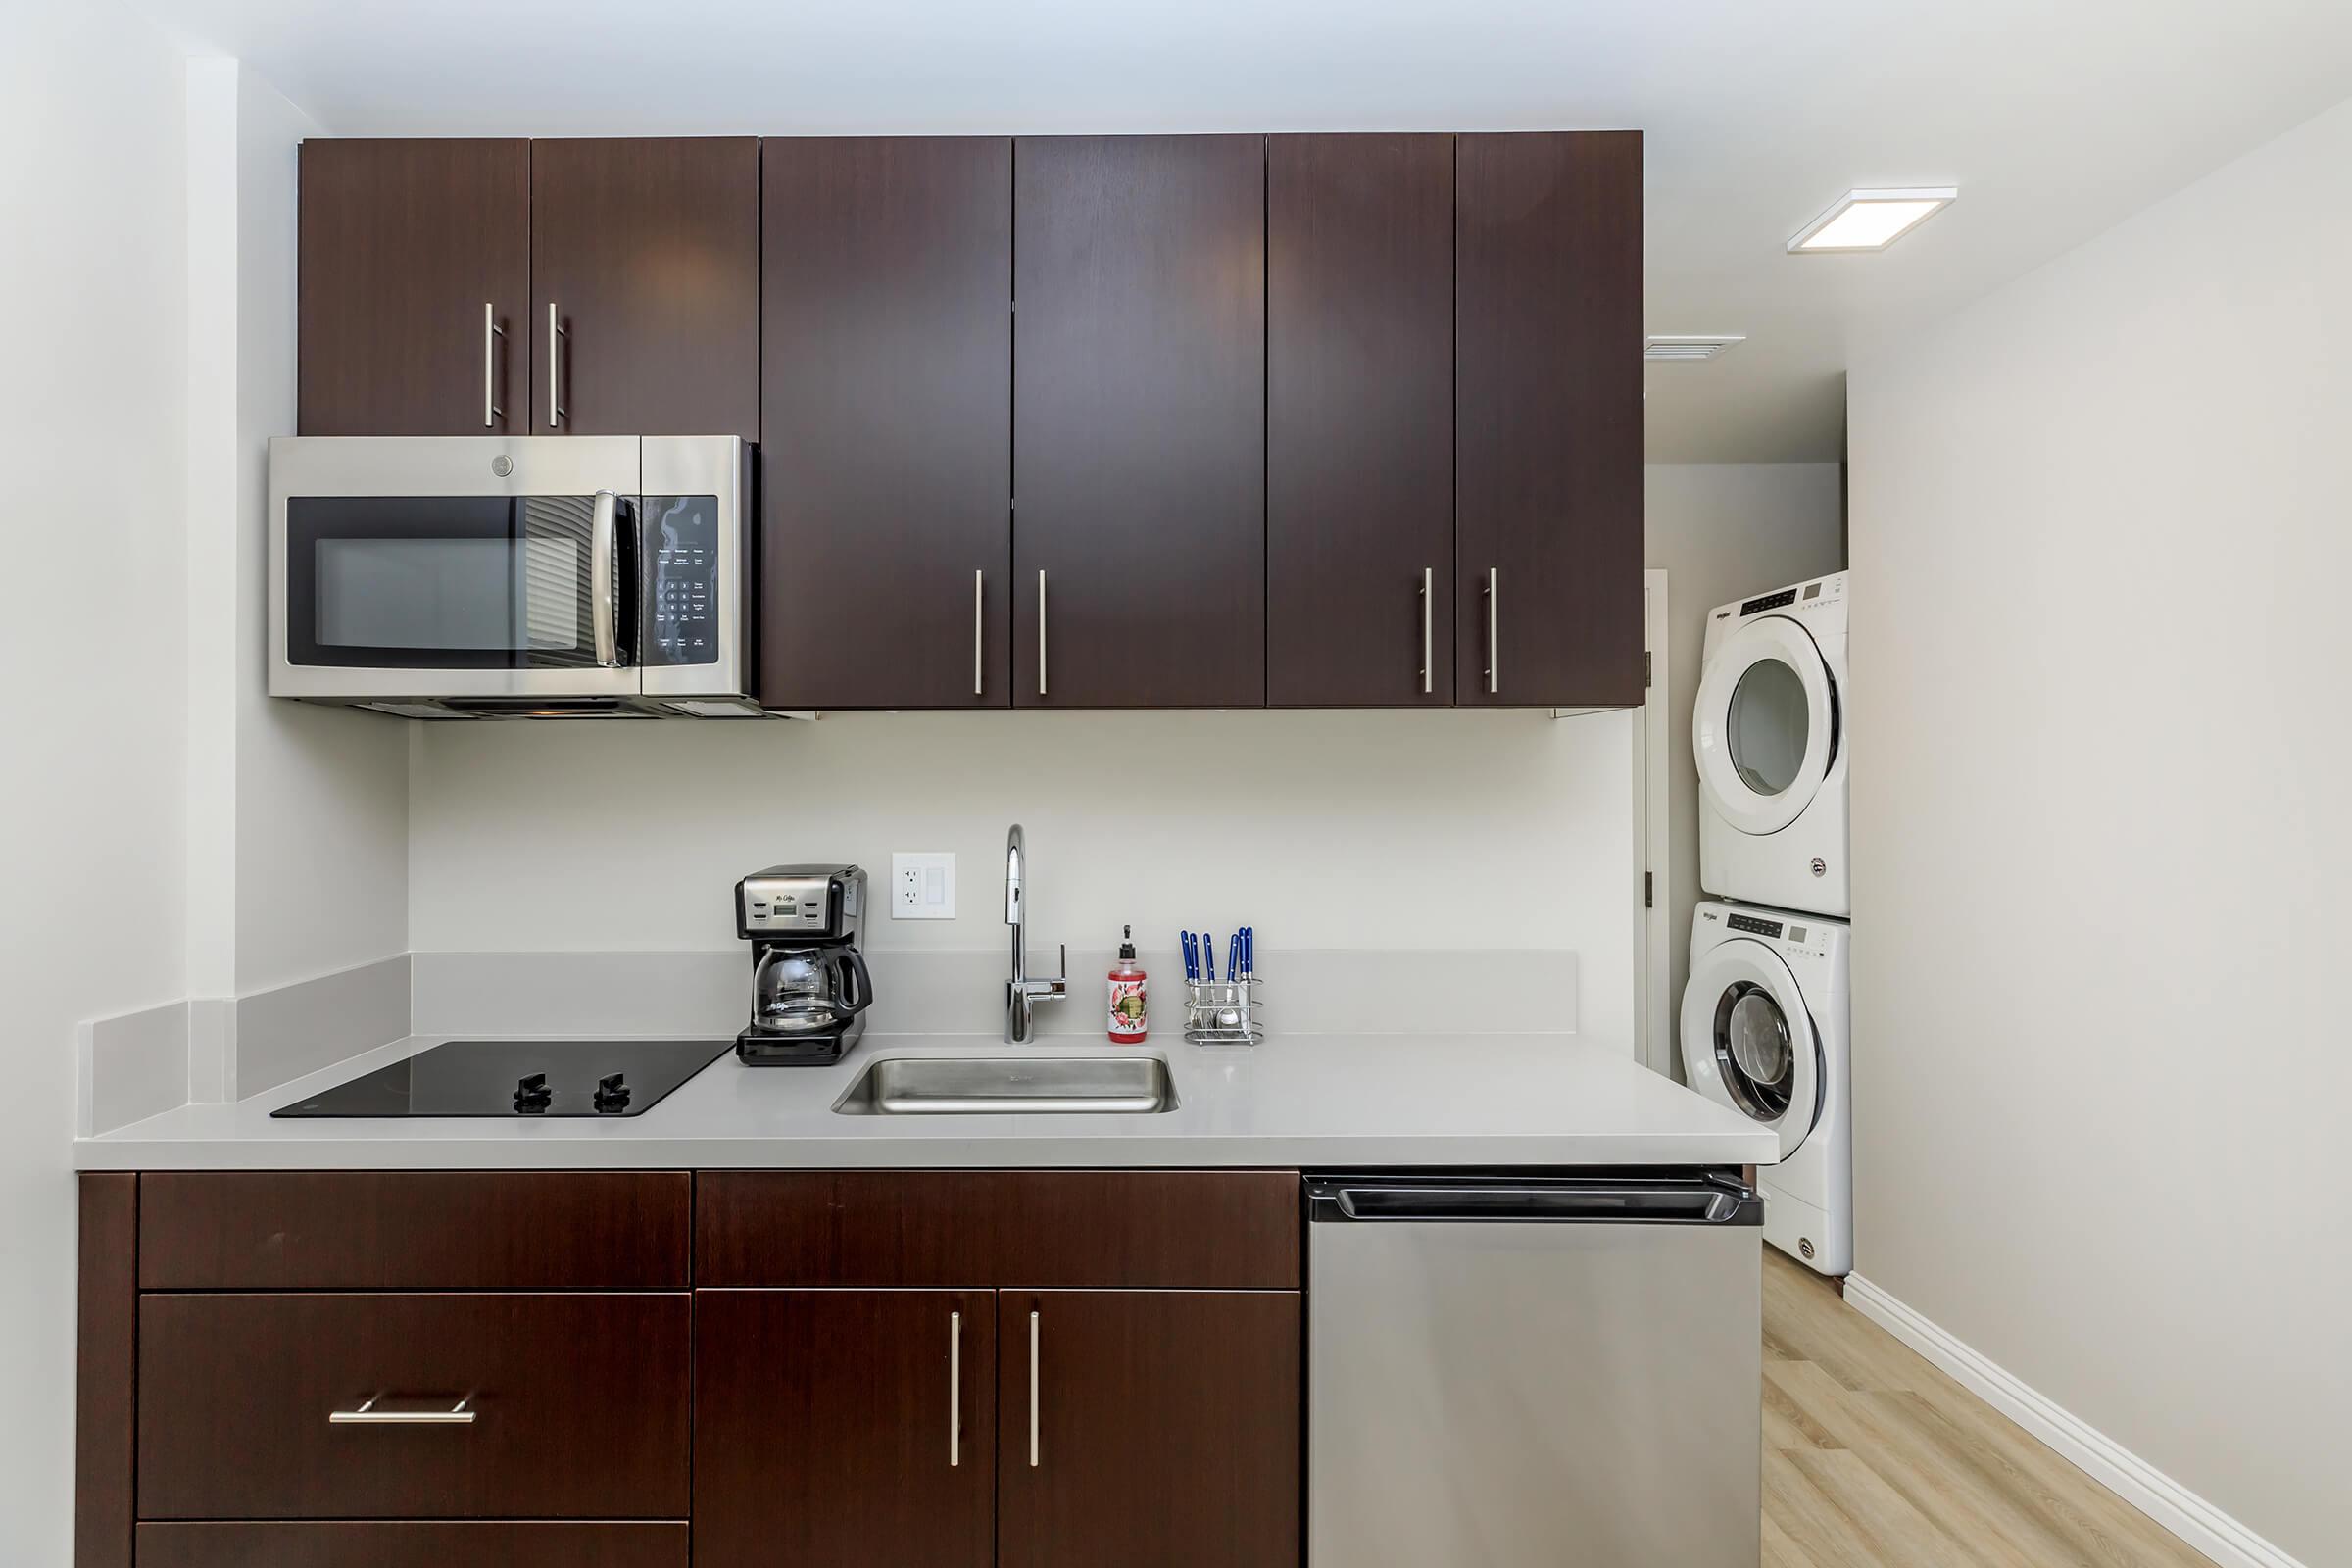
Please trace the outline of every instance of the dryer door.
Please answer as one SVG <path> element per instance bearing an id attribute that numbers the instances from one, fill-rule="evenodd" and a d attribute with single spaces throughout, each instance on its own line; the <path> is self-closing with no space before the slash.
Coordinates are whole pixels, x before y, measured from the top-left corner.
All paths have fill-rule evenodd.
<path id="1" fill-rule="evenodd" d="M 1819 1037 L 1793 974 L 1775 951 L 1760 942 L 1735 938 L 1703 953 L 1693 965 L 1681 1011 L 1682 1054 L 1687 1076 L 1692 1088 L 1777 1131 L 1784 1161 L 1794 1153 L 1819 1118 L 1824 1068 Z"/>
<path id="2" fill-rule="evenodd" d="M 1732 634 L 1707 666 L 1694 704 L 1693 742 L 1701 784 L 1711 808 L 1732 826 L 1749 834 L 1770 834 L 1789 825 L 1809 807 L 1830 769 L 1840 741 L 1838 696 L 1832 673 L 1810 634 L 1792 619 L 1772 614 L 1750 622 Z"/>

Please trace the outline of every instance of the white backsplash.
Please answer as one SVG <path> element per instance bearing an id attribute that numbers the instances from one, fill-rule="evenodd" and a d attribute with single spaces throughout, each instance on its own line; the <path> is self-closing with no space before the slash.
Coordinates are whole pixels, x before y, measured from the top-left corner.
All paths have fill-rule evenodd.
<path id="1" fill-rule="evenodd" d="M 748 944 L 733 949 L 670 953 L 521 954 L 421 953 L 414 955 L 413 1030 L 418 1035 L 735 1034 L 749 1012 L 751 970 Z M 1263 1025 L 1270 1033 L 1376 1035 L 1569 1032 L 1577 1010 L 1578 956 L 1557 950 L 1467 952 L 1271 950 L 1259 954 Z M 1003 1029 L 1008 952 L 880 952 L 868 957 L 878 995 L 867 1021 L 874 1034 L 992 1035 Z M 1071 995 L 1036 1008 L 1037 1033 L 1049 1037 L 1101 1037 L 1107 1026 L 1107 975 L 1114 954 L 1106 949 L 1070 952 Z M 1152 1039 L 1176 1038 L 1182 1031 L 1182 969 L 1175 954 L 1146 951 Z M 1032 954 L 1034 972 L 1052 973 L 1057 954 Z"/>

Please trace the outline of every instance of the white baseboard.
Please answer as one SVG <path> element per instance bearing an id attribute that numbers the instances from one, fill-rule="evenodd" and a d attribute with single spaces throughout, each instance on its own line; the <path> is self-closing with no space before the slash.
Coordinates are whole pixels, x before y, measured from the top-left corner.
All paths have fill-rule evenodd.
<path id="1" fill-rule="evenodd" d="M 1859 1274 L 1847 1277 L 1844 1300 L 2148 1517 L 2224 1568 L 2305 1568 L 2295 1558 L 2044 1396 Z"/>

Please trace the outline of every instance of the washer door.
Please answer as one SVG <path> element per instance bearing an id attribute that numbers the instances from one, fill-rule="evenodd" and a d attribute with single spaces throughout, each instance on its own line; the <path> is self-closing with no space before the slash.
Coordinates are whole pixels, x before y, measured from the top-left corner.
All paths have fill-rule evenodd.
<path id="1" fill-rule="evenodd" d="M 1777 1130 L 1784 1161 L 1797 1150 L 1819 1117 L 1822 1063 L 1818 1036 L 1793 974 L 1773 949 L 1752 940 L 1733 939 L 1705 953 L 1695 963 L 1684 997 L 1681 1014 L 1682 1054 L 1689 1084 L 1710 1098 Z"/>
<path id="2" fill-rule="evenodd" d="M 1694 705 L 1693 743 L 1701 784 L 1713 808 L 1726 822 L 1748 834 L 1770 834 L 1789 825 L 1809 807 L 1834 761 L 1839 738 L 1838 695 L 1829 668 L 1812 637 L 1792 619 L 1773 614 L 1748 623 L 1733 634 L 1707 667 Z"/>

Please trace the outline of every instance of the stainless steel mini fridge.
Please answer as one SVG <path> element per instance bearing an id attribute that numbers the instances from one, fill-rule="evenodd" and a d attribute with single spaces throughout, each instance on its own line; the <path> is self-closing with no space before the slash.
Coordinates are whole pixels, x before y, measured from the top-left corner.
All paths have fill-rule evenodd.
<path id="1" fill-rule="evenodd" d="M 1760 1556 L 1761 1200 L 1733 1175 L 1601 1172 L 1539 1177 L 1320 1175 L 1308 1179 L 1308 1567 L 1321 1568 L 1756 1568 Z"/>

